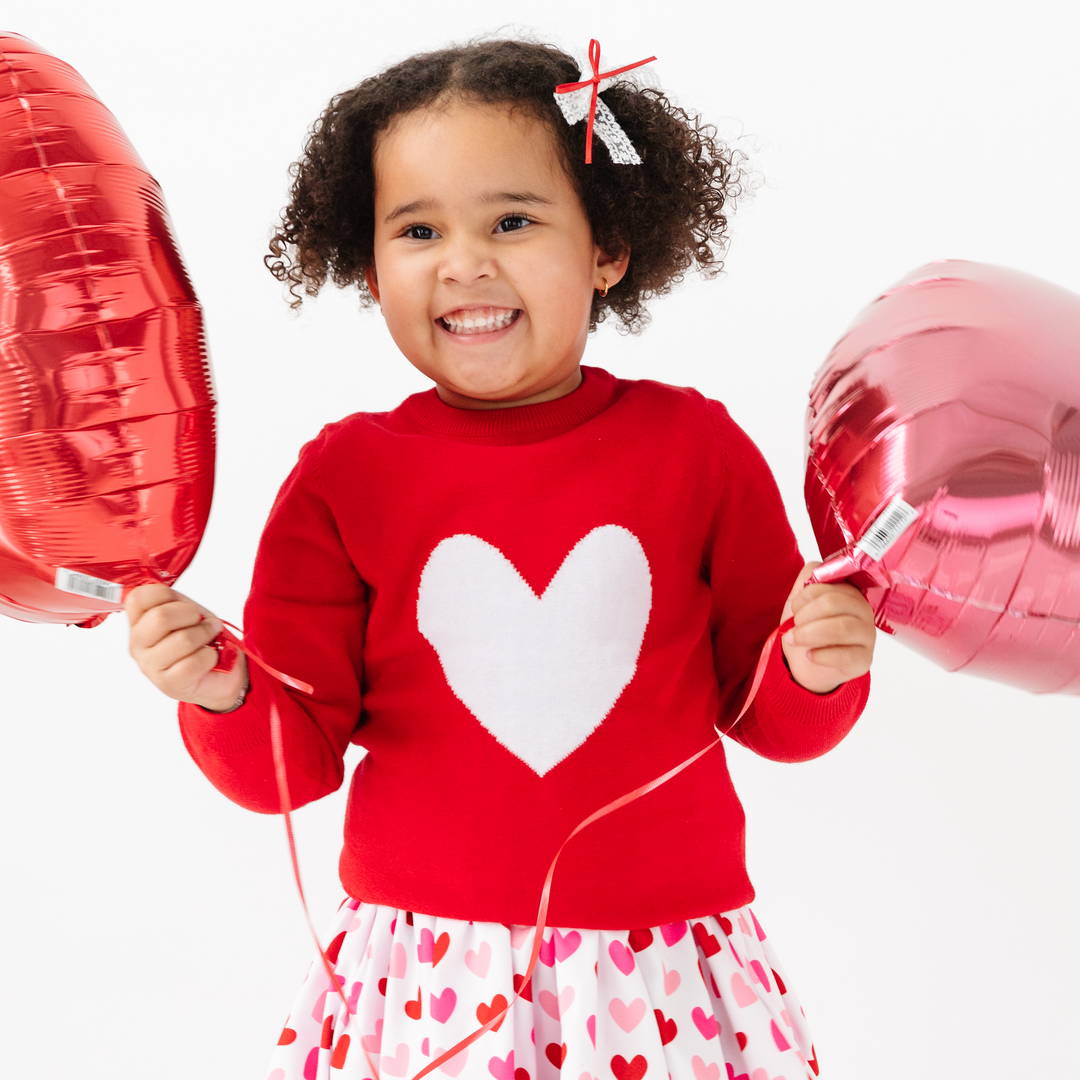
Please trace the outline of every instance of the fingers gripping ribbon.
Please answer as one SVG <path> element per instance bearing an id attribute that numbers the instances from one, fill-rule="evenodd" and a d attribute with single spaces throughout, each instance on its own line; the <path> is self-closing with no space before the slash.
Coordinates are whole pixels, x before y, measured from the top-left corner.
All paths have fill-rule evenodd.
<path id="1" fill-rule="evenodd" d="M 591 78 L 578 82 L 561 84 L 555 88 L 555 99 L 568 124 L 572 125 L 587 118 L 585 162 L 592 164 L 592 147 L 594 130 L 599 134 L 615 164 L 641 164 L 642 160 L 609 108 L 598 97 L 599 91 L 617 75 L 655 61 L 655 56 L 603 73 L 599 72 L 600 46 L 596 39 L 591 39 L 588 54 L 593 73 Z"/>

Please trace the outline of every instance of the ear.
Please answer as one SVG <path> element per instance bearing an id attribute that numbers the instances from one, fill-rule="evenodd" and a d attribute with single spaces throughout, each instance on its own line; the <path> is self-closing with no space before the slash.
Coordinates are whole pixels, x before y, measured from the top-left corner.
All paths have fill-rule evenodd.
<path id="1" fill-rule="evenodd" d="M 381 303 L 380 299 L 376 268 L 373 260 L 365 270 L 364 275 L 365 282 L 372 296 L 377 303 Z"/>
<path id="2" fill-rule="evenodd" d="M 596 262 L 596 268 L 594 276 L 594 286 L 598 291 L 603 289 L 605 280 L 609 289 L 619 283 L 625 275 L 630 258 L 630 250 L 627 246 L 618 257 L 610 256 L 597 247 Z"/>

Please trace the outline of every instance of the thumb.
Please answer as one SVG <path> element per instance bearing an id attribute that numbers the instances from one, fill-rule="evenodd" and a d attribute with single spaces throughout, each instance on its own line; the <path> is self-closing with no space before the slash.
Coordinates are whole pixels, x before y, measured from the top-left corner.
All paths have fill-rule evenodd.
<path id="1" fill-rule="evenodd" d="M 781 622 L 785 622 L 792 617 L 793 600 L 802 590 L 807 580 L 818 567 L 823 564 L 819 561 L 811 561 L 804 564 L 798 573 L 784 606 Z"/>

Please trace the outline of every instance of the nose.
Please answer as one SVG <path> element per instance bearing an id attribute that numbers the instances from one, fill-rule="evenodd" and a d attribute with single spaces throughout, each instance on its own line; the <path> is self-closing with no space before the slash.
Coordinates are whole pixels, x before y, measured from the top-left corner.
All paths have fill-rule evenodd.
<path id="1" fill-rule="evenodd" d="M 496 277 L 498 271 L 496 261 L 488 243 L 484 238 L 462 231 L 456 235 L 449 237 L 442 247 L 442 257 L 438 270 L 440 282 L 468 285 L 480 280 Z"/>

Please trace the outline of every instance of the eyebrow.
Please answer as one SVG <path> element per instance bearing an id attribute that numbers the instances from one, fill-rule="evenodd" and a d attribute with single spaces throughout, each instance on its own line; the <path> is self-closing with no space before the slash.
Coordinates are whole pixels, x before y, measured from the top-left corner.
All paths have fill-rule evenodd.
<path id="1" fill-rule="evenodd" d="M 488 204 L 504 202 L 551 205 L 551 200 L 531 192 L 487 192 L 480 195 L 477 201 L 483 204 Z M 387 225 L 402 216 L 435 210 L 439 208 L 438 202 L 430 198 L 422 198 L 397 207 L 383 220 Z"/>

